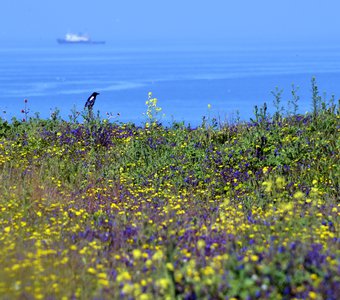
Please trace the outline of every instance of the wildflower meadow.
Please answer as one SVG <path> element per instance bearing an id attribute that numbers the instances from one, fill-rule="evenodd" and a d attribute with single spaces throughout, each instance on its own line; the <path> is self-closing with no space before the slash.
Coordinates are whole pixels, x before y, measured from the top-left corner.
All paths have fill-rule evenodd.
<path id="1" fill-rule="evenodd" d="M 202 124 L 196 127 L 174 122 L 169 127 L 162 124 L 157 100 L 150 92 L 143 126 L 84 115 L 84 119 L 76 114 L 65 120 L 56 113 L 48 120 L 30 116 L 29 103 L 25 102 L 24 119 L 0 120 L 0 299 L 225 299 L 340 299 L 340 211 L 339 158 L 340 106 L 334 101 L 324 102 L 313 85 L 312 113 L 301 114 L 296 113 L 297 97 L 293 98 L 290 111 L 281 107 L 281 91 L 273 92 L 277 110 L 270 115 L 266 105 L 254 108 L 254 117 L 250 120 L 221 123 L 209 117 L 203 119 Z"/>

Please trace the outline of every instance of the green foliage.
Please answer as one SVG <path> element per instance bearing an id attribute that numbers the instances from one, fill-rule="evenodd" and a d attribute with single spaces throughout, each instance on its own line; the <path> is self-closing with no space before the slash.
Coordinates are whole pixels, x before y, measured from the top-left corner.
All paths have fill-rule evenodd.
<path id="1" fill-rule="evenodd" d="M 313 76 L 311 81 L 312 85 L 312 98 L 313 112 L 313 116 L 315 120 L 316 118 L 316 116 L 319 112 L 321 108 L 321 97 L 319 94 L 318 86 L 317 86 L 316 82 L 316 78 L 314 77 Z"/>
<path id="2" fill-rule="evenodd" d="M 291 115 L 296 115 L 298 111 L 298 102 L 300 98 L 297 93 L 299 88 L 294 86 L 296 85 L 292 84 L 292 88 L 291 93 L 292 98 L 288 100 L 288 116 Z"/>
<path id="3" fill-rule="evenodd" d="M 272 91 L 272 95 L 273 95 L 275 99 L 274 99 L 273 103 L 276 110 L 276 111 L 273 118 L 274 118 L 274 120 L 278 122 L 283 114 L 283 110 L 284 110 L 283 106 L 281 105 L 282 97 L 283 90 L 282 89 L 280 90 L 277 86 L 275 90 L 276 91 Z"/>
<path id="4" fill-rule="evenodd" d="M 255 109 L 255 118 L 249 122 L 218 126 L 209 115 L 196 129 L 178 122 L 167 128 L 159 124 L 157 101 L 149 94 L 147 113 L 148 125 L 141 127 L 131 124 L 118 124 L 94 115 L 85 117 L 82 124 L 78 119 L 81 115 L 74 110 L 68 122 L 61 119 L 57 109 L 48 120 L 26 116 L 25 121 L 0 119 L 0 203 L 2 235 L 0 241 L 0 295 L 6 299 L 168 299 L 276 299 L 287 298 L 333 299 L 340 280 L 338 273 L 340 252 L 338 247 L 339 227 L 339 148 L 339 105 L 331 101 L 320 106 L 316 103 L 317 113 L 296 115 L 298 97 L 293 86 L 292 99 L 293 111 L 285 115 L 281 105 L 282 90 L 275 90 L 276 111 L 271 119 L 266 105 Z"/>

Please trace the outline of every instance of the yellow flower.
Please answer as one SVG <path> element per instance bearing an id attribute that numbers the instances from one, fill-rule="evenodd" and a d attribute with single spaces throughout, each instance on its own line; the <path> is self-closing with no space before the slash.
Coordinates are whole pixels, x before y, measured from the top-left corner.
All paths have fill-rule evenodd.
<path id="1" fill-rule="evenodd" d="M 18 264 L 14 264 L 12 267 L 12 271 L 15 271 L 20 268 L 20 265 Z"/>
<path id="2" fill-rule="evenodd" d="M 109 287 L 109 281 L 106 279 L 99 279 L 98 282 L 98 284 L 105 287 Z"/>
<path id="3" fill-rule="evenodd" d="M 156 286 L 160 287 L 161 289 L 165 289 L 167 288 L 169 284 L 168 279 L 164 278 L 162 278 L 156 281 Z"/>
<path id="4" fill-rule="evenodd" d="M 137 260 L 142 256 L 142 253 L 140 249 L 134 249 L 132 252 L 133 257 L 136 261 Z"/>
<path id="5" fill-rule="evenodd" d="M 284 177 L 279 176 L 279 177 L 276 178 L 276 185 L 279 189 L 283 189 L 285 185 L 285 181 Z"/>
<path id="6" fill-rule="evenodd" d="M 205 276 L 209 276 L 214 274 L 215 273 L 214 269 L 210 266 L 206 266 L 202 271 L 202 272 Z"/>
<path id="7" fill-rule="evenodd" d="M 147 281 L 144 279 L 142 279 L 140 285 L 141 283 L 141 286 L 145 287 L 147 285 Z"/>
<path id="8" fill-rule="evenodd" d="M 309 298 L 312 299 L 317 299 L 317 295 L 314 291 L 310 291 L 309 294 Z"/>
<path id="9" fill-rule="evenodd" d="M 183 274 L 178 271 L 175 271 L 174 275 L 176 283 L 177 282 L 181 282 L 181 281 L 183 278 Z"/>
<path id="10" fill-rule="evenodd" d="M 87 272 L 91 274 L 96 274 L 96 270 L 93 268 L 91 267 L 87 269 Z"/>
<path id="11" fill-rule="evenodd" d="M 200 239 L 197 243 L 197 248 L 200 250 L 204 248 L 206 244 L 204 240 Z"/>
<path id="12" fill-rule="evenodd" d="M 317 274 L 314 273 L 310 275 L 310 277 L 313 281 L 317 279 L 318 279 L 318 278 Z"/>
<path id="13" fill-rule="evenodd" d="M 292 196 L 296 199 L 300 199 L 304 197 L 305 195 L 302 191 L 298 191 Z"/>
<path id="14" fill-rule="evenodd" d="M 163 259 L 163 255 L 164 256 L 162 251 L 161 250 L 157 250 L 152 257 L 152 260 L 160 261 Z"/>
<path id="15" fill-rule="evenodd" d="M 123 281 L 127 281 L 131 280 L 131 275 L 126 271 L 123 272 L 119 274 L 118 274 L 116 279 L 118 283 Z"/>
<path id="16" fill-rule="evenodd" d="M 122 289 L 122 292 L 125 294 L 130 294 L 133 290 L 133 286 L 129 284 L 125 284 Z"/>
<path id="17" fill-rule="evenodd" d="M 147 300 L 151 299 L 148 294 L 142 293 L 144 294 L 138 295 L 140 296 L 136 299 L 143 300 Z"/>
<path id="18" fill-rule="evenodd" d="M 107 274 L 103 272 L 99 273 L 97 275 L 98 278 L 103 279 L 107 279 Z"/>
<path id="19" fill-rule="evenodd" d="M 272 181 L 266 181 L 261 184 L 264 186 L 265 186 L 265 190 L 264 191 L 268 193 L 272 191 L 273 183 Z"/>
<path id="20" fill-rule="evenodd" d="M 250 259 L 252 260 L 250 261 L 257 262 L 259 259 L 260 258 L 256 255 L 251 255 Z"/>
<path id="21" fill-rule="evenodd" d="M 152 260 L 148 259 L 148 261 L 147 259 L 145 263 L 146 267 L 148 267 L 148 268 L 152 266 L 153 263 Z"/>
<path id="22" fill-rule="evenodd" d="M 169 271 L 174 271 L 174 267 L 172 263 L 168 262 L 167 264 L 166 262 L 166 266 Z"/>

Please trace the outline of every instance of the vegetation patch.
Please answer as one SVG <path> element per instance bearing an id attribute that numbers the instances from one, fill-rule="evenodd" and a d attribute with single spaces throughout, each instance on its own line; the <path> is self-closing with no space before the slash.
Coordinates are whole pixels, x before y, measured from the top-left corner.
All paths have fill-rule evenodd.
<path id="1" fill-rule="evenodd" d="M 75 116 L 68 121 L 62 120 L 56 112 L 50 120 L 30 117 L 25 106 L 25 120 L 0 121 L 0 231 L 0 294 L 2 299 L 298 299 L 338 299 L 340 290 L 339 183 L 340 116 L 338 104 L 321 102 L 313 85 L 313 113 L 304 115 L 296 114 L 297 96 L 293 89 L 293 113 L 284 113 L 280 104 L 281 91 L 275 91 L 277 111 L 270 117 L 265 106 L 255 109 L 255 117 L 251 121 L 232 124 L 217 124 L 215 120 L 205 119 L 201 126 L 194 129 L 179 122 L 164 128 L 155 116 L 160 112 L 156 99 L 150 93 L 147 105 L 147 122 L 142 126 L 118 123 L 88 115 L 81 124 Z"/>

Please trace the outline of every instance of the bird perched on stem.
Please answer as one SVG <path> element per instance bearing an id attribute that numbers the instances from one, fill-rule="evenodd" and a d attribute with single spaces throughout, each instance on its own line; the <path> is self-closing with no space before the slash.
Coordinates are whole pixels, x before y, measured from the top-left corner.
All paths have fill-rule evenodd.
<path id="1" fill-rule="evenodd" d="M 97 95 L 99 95 L 99 93 L 97 92 L 93 92 L 87 100 L 85 104 L 85 108 L 84 106 L 85 109 L 88 108 L 88 110 L 92 110 L 93 106 L 94 106 Z"/>

